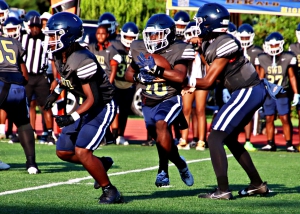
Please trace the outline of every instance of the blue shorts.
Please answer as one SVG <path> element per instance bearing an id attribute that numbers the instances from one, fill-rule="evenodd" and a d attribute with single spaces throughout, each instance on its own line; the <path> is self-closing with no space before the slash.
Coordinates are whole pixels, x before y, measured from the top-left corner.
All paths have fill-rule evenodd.
<path id="1" fill-rule="evenodd" d="M 142 110 L 144 118 L 146 125 L 147 128 L 151 126 L 155 127 L 156 122 L 160 120 L 164 120 L 169 125 L 171 124 L 174 119 L 178 116 L 182 109 L 182 97 L 178 95 L 165 100 L 153 107 L 146 106 L 144 105 L 142 106 Z"/>
<path id="2" fill-rule="evenodd" d="M 214 130 L 224 131 L 229 134 L 233 132 L 234 130 L 239 129 L 243 129 L 248 123 L 252 118 L 256 110 L 260 108 L 264 102 L 267 92 L 262 81 L 259 85 L 234 91 L 231 95 L 231 97 L 228 102 L 224 104 L 218 112 L 213 122 L 212 126 Z"/>
<path id="3" fill-rule="evenodd" d="M 278 115 L 282 116 L 290 113 L 290 102 L 288 97 L 283 97 L 277 98 L 277 100 L 272 99 L 270 96 L 267 96 L 267 97 L 263 105 L 264 109 L 264 112 L 266 116 L 273 115 L 275 115 L 277 111 L 278 113 Z"/>
<path id="4" fill-rule="evenodd" d="M 27 100 L 26 95 L 25 87 L 21 85 L 11 84 L 6 98 L 1 105 L 1 109 L 5 110 L 7 114 L 9 119 L 11 119 L 14 124 L 18 127 L 22 125 L 25 125 L 29 123 L 29 112 Z M 4 84 L 1 80 L 0 83 L 0 92 L 1 92 L 4 85 Z"/>
<path id="5" fill-rule="evenodd" d="M 78 147 L 88 149 L 94 151 L 99 147 L 101 141 L 105 134 L 106 130 L 109 126 L 113 120 L 116 114 L 116 106 L 113 100 L 101 108 L 94 110 L 83 116 L 74 123 L 70 125 L 63 128 L 61 133 L 56 144 L 56 150 L 69 151 L 75 151 L 75 146 Z"/>

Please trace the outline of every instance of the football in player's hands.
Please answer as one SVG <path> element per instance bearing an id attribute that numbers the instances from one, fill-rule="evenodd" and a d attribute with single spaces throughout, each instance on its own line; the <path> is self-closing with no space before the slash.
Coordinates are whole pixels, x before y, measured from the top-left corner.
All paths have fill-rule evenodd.
<path id="1" fill-rule="evenodd" d="M 166 58 L 161 55 L 157 54 L 152 54 L 149 53 L 145 54 L 146 59 L 147 58 L 151 56 L 154 60 L 156 65 L 165 69 L 166 70 L 171 70 L 171 66 L 169 62 Z M 164 79 L 160 77 L 156 77 L 154 81 L 155 82 L 165 82 L 165 79 Z"/>

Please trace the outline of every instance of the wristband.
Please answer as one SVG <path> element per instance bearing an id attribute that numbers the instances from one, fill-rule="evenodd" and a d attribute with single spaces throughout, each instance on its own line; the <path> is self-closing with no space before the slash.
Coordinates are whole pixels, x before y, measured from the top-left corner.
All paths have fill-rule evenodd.
<path id="1" fill-rule="evenodd" d="M 80 118 L 80 115 L 75 111 L 71 114 L 71 116 L 75 122 L 77 120 Z"/>
<path id="2" fill-rule="evenodd" d="M 163 74 L 165 70 L 166 69 L 157 65 L 156 66 L 154 75 L 158 77 L 163 77 Z"/>

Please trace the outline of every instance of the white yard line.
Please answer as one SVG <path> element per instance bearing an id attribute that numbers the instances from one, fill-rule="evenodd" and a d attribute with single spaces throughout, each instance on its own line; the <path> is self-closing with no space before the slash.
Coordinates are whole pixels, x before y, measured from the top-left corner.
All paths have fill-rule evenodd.
<path id="1" fill-rule="evenodd" d="M 92 177 L 91 176 L 87 176 L 87 177 L 71 179 L 67 181 L 63 182 L 60 182 L 52 183 L 44 185 L 32 187 L 8 191 L 0 192 L 0 196 L 6 195 L 19 193 L 21 192 L 25 192 L 29 191 L 36 190 L 53 187 L 63 185 L 70 184 L 74 184 L 80 182 L 84 180 L 92 179 Z M 110 176 L 124 175 L 125 174 L 136 173 L 153 170 L 158 168 L 158 166 L 153 166 L 155 167 L 151 167 L 140 169 L 131 170 L 113 173 L 107 174 Z M 194 163 L 199 162 L 212 160 L 209 158 L 203 158 L 205 159 L 201 159 L 186 161 L 188 163 Z M 227 158 L 230 157 L 234 156 L 232 155 L 227 155 Z M 169 164 L 169 166 L 174 166 L 174 164 Z"/>

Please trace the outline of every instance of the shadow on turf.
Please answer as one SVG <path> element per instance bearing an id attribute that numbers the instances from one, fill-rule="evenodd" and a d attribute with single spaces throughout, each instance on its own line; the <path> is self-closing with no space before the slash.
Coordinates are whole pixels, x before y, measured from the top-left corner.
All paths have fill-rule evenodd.
<path id="1" fill-rule="evenodd" d="M 171 190 L 163 188 L 158 189 L 163 191 L 157 191 L 152 194 L 146 195 L 133 196 L 127 195 L 123 198 L 125 203 L 129 203 L 130 201 L 139 200 L 145 200 L 157 198 L 172 198 L 188 196 L 193 196 L 197 197 L 200 194 L 204 194 L 213 191 L 216 186 L 208 186 L 204 189 L 180 190 Z M 267 195 L 263 196 L 259 195 L 249 196 L 250 197 L 263 197 L 267 198 L 269 197 L 273 197 L 279 194 L 283 194 L 300 193 L 300 186 L 297 186 L 292 188 L 288 188 L 283 184 L 268 184 L 269 189 L 271 190 Z M 238 195 L 238 191 L 246 187 L 248 185 L 236 185 L 232 184 L 234 185 L 230 185 L 231 190 L 234 197 L 233 199 L 239 199 L 243 198 Z"/>
<path id="2" fill-rule="evenodd" d="M 39 168 L 41 171 L 41 173 L 50 173 L 61 172 L 80 171 L 86 171 L 82 166 L 78 164 L 74 164 L 66 162 L 40 162 L 42 163 L 37 163 Z M 10 163 L 10 170 L 24 171 L 26 168 L 25 162 L 24 164 L 18 164 Z M 120 168 L 115 164 L 111 167 L 114 168 Z"/>

